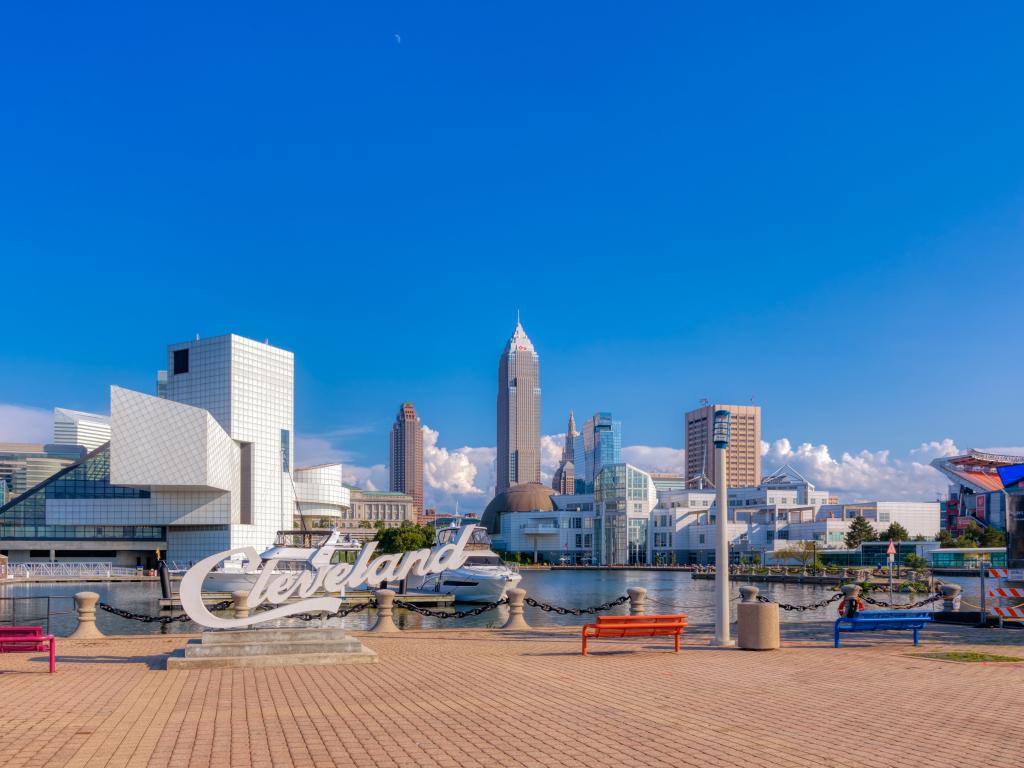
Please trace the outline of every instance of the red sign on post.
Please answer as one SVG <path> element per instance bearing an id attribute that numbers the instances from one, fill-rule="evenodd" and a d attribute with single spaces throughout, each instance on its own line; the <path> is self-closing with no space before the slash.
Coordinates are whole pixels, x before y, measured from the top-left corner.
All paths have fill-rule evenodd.
<path id="1" fill-rule="evenodd" d="M 891 557 L 896 555 L 896 548 L 894 542 L 890 539 L 887 551 L 887 555 Z"/>

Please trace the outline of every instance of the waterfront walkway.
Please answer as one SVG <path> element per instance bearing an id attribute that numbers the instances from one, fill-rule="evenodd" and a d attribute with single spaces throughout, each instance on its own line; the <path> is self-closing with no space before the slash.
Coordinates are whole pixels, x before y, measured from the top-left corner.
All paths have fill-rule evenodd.
<path id="1" fill-rule="evenodd" d="M 163 671 L 166 654 L 183 646 L 187 636 L 137 636 L 88 641 L 58 640 L 58 673 L 49 676 L 39 654 L 0 654 L 1 752 L 3 766 L 229 766 L 233 768 L 285 766 L 739 766 L 867 768 L 902 766 L 1018 768 L 1024 748 L 1021 723 L 1024 664 L 962 664 L 915 658 L 914 653 L 973 649 L 1024 656 L 1024 632 L 929 626 L 919 649 L 911 645 L 908 633 L 851 635 L 840 650 L 831 648 L 831 625 L 785 625 L 783 650 L 759 653 L 707 648 L 707 627 L 686 634 L 682 653 L 672 654 L 665 639 L 594 642 L 591 656 L 580 657 L 578 629 L 515 633 L 481 630 L 414 631 L 386 637 L 360 635 L 381 657 L 376 665 L 231 670 Z"/>

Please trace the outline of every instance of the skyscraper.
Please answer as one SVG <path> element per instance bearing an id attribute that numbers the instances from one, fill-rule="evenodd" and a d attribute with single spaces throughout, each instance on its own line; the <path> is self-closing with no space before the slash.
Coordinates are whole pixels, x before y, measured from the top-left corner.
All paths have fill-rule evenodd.
<path id="1" fill-rule="evenodd" d="M 598 412 L 585 422 L 577 442 L 578 446 L 577 455 L 582 455 L 584 462 L 583 476 L 587 492 L 593 492 L 596 479 L 604 466 L 621 463 L 621 422 L 613 420 L 611 412 Z"/>
<path id="2" fill-rule="evenodd" d="M 761 410 L 759 406 L 746 406 L 710 404 L 685 414 L 686 477 L 690 487 L 708 486 L 716 477 L 715 454 L 711 432 L 714 410 L 727 409 L 731 414 L 731 433 L 726 454 L 726 479 L 729 487 L 754 487 L 761 483 L 760 454 L 761 428 Z"/>
<path id="3" fill-rule="evenodd" d="M 502 493 L 513 485 L 529 482 L 540 482 L 540 408 L 539 359 L 518 318 L 515 331 L 503 350 L 499 362 L 497 408 L 497 472 L 496 493 Z"/>
<path id="4" fill-rule="evenodd" d="M 415 516 L 423 512 L 423 440 L 420 420 L 415 411 L 413 403 L 402 403 L 390 434 L 390 455 L 389 468 L 390 478 L 389 491 L 408 494 L 413 497 Z"/>
<path id="5" fill-rule="evenodd" d="M 560 463 L 553 476 L 552 487 L 559 495 L 571 495 L 575 493 L 575 439 L 577 435 L 573 413 L 571 410 L 561 459 Z"/>

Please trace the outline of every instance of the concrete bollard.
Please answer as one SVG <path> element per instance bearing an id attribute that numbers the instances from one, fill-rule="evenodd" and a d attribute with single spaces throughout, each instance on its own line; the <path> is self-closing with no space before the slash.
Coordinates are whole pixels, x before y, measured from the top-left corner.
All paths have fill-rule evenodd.
<path id="1" fill-rule="evenodd" d="M 943 596 L 943 612 L 956 612 L 960 610 L 961 604 L 961 594 L 962 587 L 957 584 L 944 584 L 940 587 L 940 591 Z"/>
<path id="2" fill-rule="evenodd" d="M 627 589 L 627 594 L 629 595 L 630 607 L 630 615 L 635 616 L 646 615 L 646 588 L 635 587 Z"/>
<path id="3" fill-rule="evenodd" d="M 528 630 L 530 627 L 525 620 L 523 615 L 526 590 L 519 588 L 509 588 L 507 591 L 509 610 L 509 616 L 507 622 L 500 628 L 510 630 Z"/>
<path id="4" fill-rule="evenodd" d="M 375 623 L 369 631 L 375 633 L 389 633 L 400 632 L 399 628 L 395 625 L 393 617 L 393 608 L 395 595 L 395 591 L 388 589 L 380 589 L 375 591 L 377 607 L 377 618 Z"/>
<path id="5" fill-rule="evenodd" d="M 742 649 L 751 650 L 772 650 L 777 649 L 781 646 L 780 633 L 779 604 L 772 602 L 761 602 L 757 601 L 758 588 L 751 586 L 740 586 L 742 601 L 737 607 L 737 646 Z"/>
<path id="6" fill-rule="evenodd" d="M 99 600 L 99 594 L 94 592 L 79 592 L 74 595 L 75 606 L 78 618 L 78 628 L 68 637 L 76 639 L 84 639 L 99 638 L 104 636 L 96 625 L 96 605 Z"/>
<path id="7" fill-rule="evenodd" d="M 232 595 L 234 607 L 234 618 L 247 618 L 249 615 L 249 611 L 247 603 L 248 593 L 247 591 L 233 591 Z"/>

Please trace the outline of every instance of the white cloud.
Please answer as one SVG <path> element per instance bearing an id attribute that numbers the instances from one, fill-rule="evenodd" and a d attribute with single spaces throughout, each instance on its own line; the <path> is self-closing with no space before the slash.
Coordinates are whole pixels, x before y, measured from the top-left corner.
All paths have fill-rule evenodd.
<path id="1" fill-rule="evenodd" d="M 0 404 L 0 441 L 7 442 L 36 443 L 48 443 L 53 441 L 53 411 L 34 407 L 11 404 Z"/>
<path id="2" fill-rule="evenodd" d="M 481 469 L 494 461 L 495 449 L 465 447 L 451 450 L 437 445 L 439 432 L 424 425 L 422 429 L 423 436 L 424 480 L 425 486 L 442 492 L 460 494 L 486 494 L 486 486 L 477 485 L 477 479 Z"/>
<path id="3" fill-rule="evenodd" d="M 960 453 L 952 439 L 923 443 L 917 448 L 908 451 L 906 457 L 894 457 L 889 450 L 863 450 L 853 454 L 845 452 L 837 458 L 832 456 L 827 445 L 800 444 L 794 447 L 786 437 L 769 443 L 762 442 L 762 467 L 764 472 L 771 472 L 786 462 L 819 488 L 839 496 L 841 501 L 850 502 L 868 500 L 912 500 L 933 501 L 944 492 L 947 482 L 943 475 L 928 464 L 932 458 Z"/>
<path id="4" fill-rule="evenodd" d="M 685 450 L 662 446 L 633 445 L 622 448 L 622 460 L 648 472 L 669 473 L 677 473 L 681 474 L 685 472 Z"/>
<path id="5" fill-rule="evenodd" d="M 388 470 L 385 464 L 376 464 L 370 467 L 362 467 L 348 464 L 343 465 L 343 482 L 371 491 L 388 490 L 389 484 L 389 477 Z"/>
<path id="6" fill-rule="evenodd" d="M 565 439 L 565 433 L 554 435 L 547 435 L 541 438 L 541 479 L 543 483 L 549 484 L 561 460 Z M 578 459 L 578 463 L 582 468 L 582 459 Z"/>
<path id="7" fill-rule="evenodd" d="M 296 466 L 306 466 L 329 463 L 346 463 L 353 457 L 350 453 L 336 446 L 331 438 L 325 435 L 295 435 Z"/>

